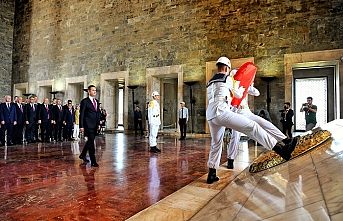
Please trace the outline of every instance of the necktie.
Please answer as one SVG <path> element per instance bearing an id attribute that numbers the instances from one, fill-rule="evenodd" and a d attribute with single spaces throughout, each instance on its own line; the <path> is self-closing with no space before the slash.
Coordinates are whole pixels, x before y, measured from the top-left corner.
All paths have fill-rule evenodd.
<path id="1" fill-rule="evenodd" d="M 95 111 L 96 109 L 97 105 L 96 107 L 96 101 L 94 97 L 93 100 L 93 104 Z"/>
<path id="2" fill-rule="evenodd" d="M 35 108 L 33 104 L 32 105 L 32 110 L 35 111 Z"/>
<path id="3" fill-rule="evenodd" d="M 60 106 L 59 105 L 60 113 L 62 111 L 62 107 Z"/>
<path id="4" fill-rule="evenodd" d="M 7 105 L 8 110 L 10 110 L 10 104 L 8 102 Z"/>
<path id="5" fill-rule="evenodd" d="M 48 113 L 48 120 L 50 118 L 49 114 L 48 110 L 49 112 L 48 107 L 49 106 L 45 105 L 46 110 Z"/>
<path id="6" fill-rule="evenodd" d="M 70 114 L 72 114 L 72 109 L 70 109 Z"/>
<path id="7" fill-rule="evenodd" d="M 183 107 L 182 110 L 182 114 L 181 118 L 183 119 L 184 118 L 183 115 L 184 117 L 183 112 Z"/>
<path id="8" fill-rule="evenodd" d="M 19 105 L 21 112 L 23 112 L 22 105 L 21 104 Z"/>

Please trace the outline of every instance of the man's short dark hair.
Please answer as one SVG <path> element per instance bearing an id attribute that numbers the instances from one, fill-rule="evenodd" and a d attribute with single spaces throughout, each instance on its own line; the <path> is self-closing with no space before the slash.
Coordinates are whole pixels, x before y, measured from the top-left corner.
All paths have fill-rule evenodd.
<path id="1" fill-rule="evenodd" d="M 88 88 L 89 91 L 92 87 L 96 87 L 93 85 L 89 85 Z"/>
<path id="2" fill-rule="evenodd" d="M 221 69 L 228 66 L 224 64 L 219 62 L 219 63 L 216 64 L 216 65 L 218 69 Z"/>
<path id="3" fill-rule="evenodd" d="M 286 104 L 290 106 L 291 105 L 290 102 L 286 102 L 283 104 Z"/>
<path id="4" fill-rule="evenodd" d="M 307 97 L 307 99 L 313 100 L 313 98 L 311 97 Z"/>

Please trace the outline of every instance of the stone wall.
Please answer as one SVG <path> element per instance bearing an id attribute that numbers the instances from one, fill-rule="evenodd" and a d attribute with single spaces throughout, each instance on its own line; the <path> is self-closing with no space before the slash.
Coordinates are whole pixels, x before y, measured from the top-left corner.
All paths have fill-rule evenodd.
<path id="1" fill-rule="evenodd" d="M 215 0 L 211 1 L 205 0 L 130 0 L 83 0 L 17 0 L 16 7 L 14 60 L 13 69 L 13 83 L 29 82 L 29 91 L 34 92 L 37 88 L 36 81 L 55 79 L 53 89 L 64 91 L 64 78 L 87 75 L 88 83 L 99 85 L 100 74 L 121 71 L 129 71 L 130 75 L 129 80 L 131 85 L 146 85 L 146 68 L 179 65 L 183 65 L 184 81 L 200 81 L 194 88 L 194 97 L 195 101 L 194 112 L 197 117 L 196 132 L 203 132 L 205 127 L 205 62 L 214 60 L 223 55 L 233 58 L 254 57 L 258 70 L 255 84 L 261 91 L 261 96 L 255 99 L 255 109 L 266 108 L 266 94 L 265 83 L 260 80 L 260 76 L 272 75 L 277 77 L 271 84 L 271 115 L 275 117 L 284 101 L 284 54 L 343 48 L 343 0 L 337 0 L 267 1 L 253 0 L 235 0 L 231 1 Z M 188 92 L 188 87 L 184 86 L 185 96 Z M 183 99 L 190 100 L 189 95 Z"/>
<path id="2" fill-rule="evenodd" d="M 8 0 L 0 0 L 0 81 L 1 83 L 0 98 L 3 98 L 7 94 L 11 94 L 11 87 L 12 65 L 12 58 L 13 38 L 13 34 L 14 12 L 14 1 Z"/>

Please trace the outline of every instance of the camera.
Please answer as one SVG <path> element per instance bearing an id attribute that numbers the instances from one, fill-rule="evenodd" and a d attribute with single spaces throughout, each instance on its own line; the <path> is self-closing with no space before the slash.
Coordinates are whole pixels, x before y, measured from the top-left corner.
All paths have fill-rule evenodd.
<path id="1" fill-rule="evenodd" d="M 287 111 L 287 107 L 285 105 L 283 110 L 280 110 L 278 111 L 283 113 L 286 109 Z"/>
<path id="2" fill-rule="evenodd" d="M 303 103 L 302 106 L 308 106 L 308 103 Z"/>

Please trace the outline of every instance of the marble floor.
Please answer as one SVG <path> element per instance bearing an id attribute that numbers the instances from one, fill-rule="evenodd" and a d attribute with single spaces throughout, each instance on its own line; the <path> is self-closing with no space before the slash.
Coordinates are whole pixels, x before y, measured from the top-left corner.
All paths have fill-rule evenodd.
<path id="1" fill-rule="evenodd" d="M 217 173 L 221 179 L 212 185 L 206 184 L 206 175 L 208 170 L 206 164 L 211 138 L 200 136 L 194 136 L 181 142 L 174 136 L 159 136 L 158 143 L 163 152 L 158 154 L 150 153 L 147 138 L 121 133 L 106 134 L 96 138 L 97 157 L 100 167 L 94 169 L 77 158 L 85 142 L 40 143 L 0 148 L 0 220 L 207 220 L 343 220 L 343 138 L 343 120 L 337 120 L 322 127 L 333 133 L 333 138 L 321 145 L 310 153 L 268 170 L 251 174 L 248 170 L 249 164 L 265 150 L 260 146 L 255 146 L 253 142 L 241 142 L 239 154 L 235 162 L 235 170 L 226 169 L 225 159 L 226 151 L 223 151 L 222 164 Z"/>

